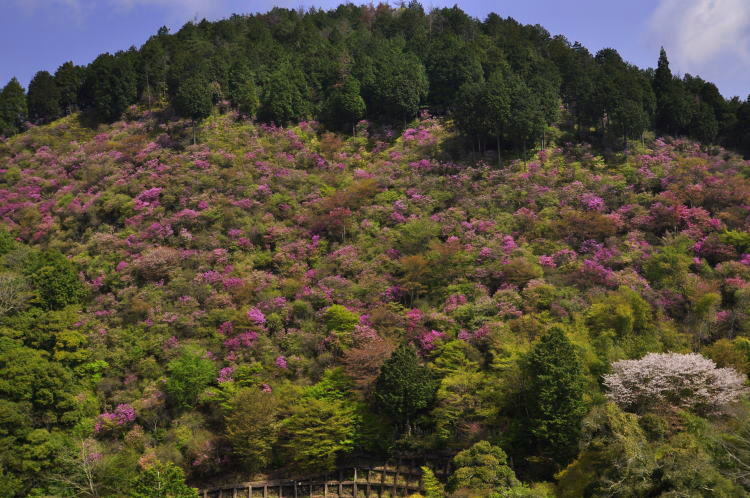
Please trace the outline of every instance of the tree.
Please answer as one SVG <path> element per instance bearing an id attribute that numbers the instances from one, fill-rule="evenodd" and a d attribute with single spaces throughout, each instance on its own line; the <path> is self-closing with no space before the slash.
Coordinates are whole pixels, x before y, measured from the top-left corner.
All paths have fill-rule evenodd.
<path id="1" fill-rule="evenodd" d="M 165 387 L 166 392 L 173 405 L 179 409 L 187 409 L 193 407 L 199 395 L 216 377 L 216 368 L 213 362 L 200 355 L 185 350 L 177 359 L 171 361 L 167 364 L 168 378 Z"/>
<path id="2" fill-rule="evenodd" d="M 329 399 L 317 399 L 307 397 L 291 408 L 289 417 L 283 421 L 281 434 L 283 450 L 289 461 L 298 471 L 330 471 L 334 469 L 338 457 L 353 450 L 356 429 L 354 412 L 342 402 Z"/>
<path id="3" fill-rule="evenodd" d="M 74 264 L 57 250 L 48 250 L 41 253 L 28 264 L 25 270 L 30 277 L 31 282 L 37 292 L 39 302 L 43 308 L 50 310 L 59 310 L 68 305 L 81 303 L 86 293 Z"/>
<path id="4" fill-rule="evenodd" d="M 597 407 L 584 419 L 581 441 L 581 451 L 577 459 L 573 462 L 558 475 L 562 498 L 584 496 L 587 492 L 594 496 L 604 495 L 613 496 L 646 496 L 653 482 L 650 476 L 654 469 L 656 462 L 643 429 L 639 426 L 638 419 L 635 415 L 623 412 L 612 402 Z"/>
<path id="5" fill-rule="evenodd" d="M 28 118 L 27 100 L 23 89 L 17 79 L 14 76 L 0 92 L 0 135 L 6 136 L 10 136 L 21 131 L 23 124 Z"/>
<path id="6" fill-rule="evenodd" d="M 137 84 L 133 61 L 134 55 L 129 52 L 119 52 L 114 55 L 107 53 L 100 55 L 87 67 L 86 76 L 81 91 L 81 103 L 93 110 L 98 118 L 110 122 L 119 119 L 126 108 L 137 102 Z"/>
<path id="7" fill-rule="evenodd" d="M 74 112 L 78 107 L 78 95 L 82 86 L 85 74 L 85 70 L 82 67 L 74 65 L 70 60 L 61 65 L 55 73 L 54 78 L 60 93 L 60 108 L 67 114 Z"/>
<path id="8" fill-rule="evenodd" d="M 232 68 L 229 74 L 228 89 L 228 96 L 230 101 L 240 112 L 252 117 L 257 111 L 259 102 L 253 75 L 245 64 L 235 64 Z"/>
<path id="9" fill-rule="evenodd" d="M 421 466 L 422 474 L 422 480 L 424 484 L 425 492 L 425 498 L 445 498 L 445 490 L 443 485 L 437 478 L 432 470 L 426 466 Z"/>
<path id="10" fill-rule="evenodd" d="M 360 316 L 341 305 L 334 304 L 325 310 L 324 317 L 326 328 L 330 331 L 335 331 L 352 332 L 359 322 Z"/>
<path id="11" fill-rule="evenodd" d="M 713 108 L 706 103 L 701 101 L 698 106 L 697 110 L 693 116 L 689 126 L 689 133 L 691 137 L 704 143 L 709 144 L 714 142 L 719 132 L 719 125 Z"/>
<path id="12" fill-rule="evenodd" d="M 263 469 L 270 463 L 271 451 L 278 437 L 278 401 L 272 393 L 265 392 L 257 388 L 242 388 L 235 394 L 230 404 L 230 409 L 225 417 L 226 431 L 227 438 L 232 446 L 233 453 L 243 462 L 248 472 L 253 472 Z"/>
<path id="13" fill-rule="evenodd" d="M 539 455 L 547 458 L 558 466 L 566 464 L 575 454 L 582 419 L 585 413 L 585 407 L 583 399 L 583 376 L 575 348 L 561 328 L 555 327 L 538 342 L 529 353 L 523 366 L 528 382 L 526 389 L 528 418 L 527 429 Z"/>
<path id="14" fill-rule="evenodd" d="M 164 464 L 158 461 L 154 464 L 149 466 L 145 469 L 137 476 L 132 483 L 132 490 L 130 494 L 131 498 L 198 498 L 198 493 L 197 489 L 189 487 L 185 482 L 185 476 L 182 469 L 171 462 Z"/>
<path id="15" fill-rule="evenodd" d="M 174 102 L 175 109 L 180 116 L 191 119 L 193 132 L 193 143 L 196 144 L 196 121 L 204 119 L 210 115 L 213 107 L 211 90 L 208 81 L 202 77 L 197 75 L 188 78 L 180 83 Z"/>
<path id="16" fill-rule="evenodd" d="M 165 97 L 167 85 L 166 81 L 169 59 L 164 45 L 164 41 L 166 34 L 160 29 L 159 34 L 152 37 L 141 47 L 137 64 L 138 72 L 137 76 L 138 80 L 138 87 L 141 95 L 141 99 L 145 99 L 150 107 L 154 100 L 159 101 Z"/>
<path id="17" fill-rule="evenodd" d="M 373 115 L 384 120 L 403 123 L 416 117 L 420 103 L 427 95 L 429 85 L 427 76 L 424 66 L 416 55 L 410 52 L 403 51 L 398 40 L 378 41 L 372 50 L 371 71 L 364 79 L 357 78 L 362 82 L 368 111 Z"/>
<path id="18" fill-rule="evenodd" d="M 360 94 L 360 86 L 358 81 L 354 78 L 347 75 L 342 81 L 334 85 L 328 100 L 325 111 L 328 116 L 328 120 L 333 128 L 342 130 L 347 129 L 353 129 L 356 124 L 365 114 L 365 103 Z"/>
<path id="19" fill-rule="evenodd" d="M 696 353 L 687 354 L 669 353 L 650 353 L 639 360 L 621 360 L 612 364 L 612 374 L 604 375 L 604 385 L 608 389 L 610 398 L 625 409 L 641 413 L 651 410 L 662 410 L 670 408 L 685 408 L 695 410 L 701 413 L 715 413 L 723 409 L 746 391 L 744 384 L 746 377 L 731 368 L 717 368 L 714 362 Z"/>
<path id="20" fill-rule="evenodd" d="M 10 272 L 0 272 L 0 316 L 7 314 L 22 308 L 29 296 L 29 287 L 25 278 L 21 275 Z"/>
<path id="21" fill-rule="evenodd" d="M 298 67 L 293 67 L 290 61 L 283 61 L 271 75 L 268 82 L 263 88 L 263 95 L 259 112 L 259 118 L 264 121 L 271 122 L 284 126 L 292 122 L 296 122 L 309 116 L 311 110 L 308 85 L 304 75 L 300 71 Z"/>
<path id="22" fill-rule="evenodd" d="M 666 52 L 662 46 L 653 81 L 654 92 L 656 97 L 656 129 L 663 133 L 677 134 L 684 130 L 691 121 L 692 113 L 688 95 L 681 80 L 674 78 L 669 67 L 669 63 Z"/>
<path id="23" fill-rule="evenodd" d="M 479 52 L 476 48 L 468 45 L 458 36 L 446 32 L 444 35 L 432 41 L 429 45 L 429 50 L 424 60 L 429 81 L 429 101 L 438 111 L 445 111 L 453 105 L 457 93 L 462 86 L 469 82 L 478 82 L 482 80 L 483 72 Z"/>
<path id="24" fill-rule="evenodd" d="M 507 124 L 505 136 L 507 140 L 518 148 L 519 144 L 522 148 L 525 160 L 527 145 L 534 143 L 543 134 L 545 123 L 544 108 L 538 95 L 518 76 L 509 75 L 508 80 L 508 93 L 510 105 L 509 120 Z"/>
<path id="25" fill-rule="evenodd" d="M 52 75 L 46 71 L 39 71 L 34 76 L 29 85 L 27 98 L 29 117 L 33 122 L 48 122 L 53 120 L 60 116 L 61 112 L 60 107 L 60 92 Z"/>
<path id="26" fill-rule="evenodd" d="M 496 492 L 502 496 L 513 488 L 521 485 L 514 472 L 508 465 L 507 455 L 500 447 L 494 446 L 486 441 L 479 441 L 469 448 L 460 452 L 454 457 L 452 462 L 454 470 L 449 481 L 451 490 L 456 491 L 462 490 L 468 492 L 467 496 L 486 496 Z"/>
<path id="27" fill-rule="evenodd" d="M 396 418 L 409 435 L 412 427 L 411 422 L 414 415 L 420 411 L 430 407 L 434 401 L 438 384 L 437 380 L 429 368 L 420 364 L 414 346 L 404 342 L 393 353 L 389 359 L 385 361 L 375 384 L 374 399 L 377 405 Z"/>

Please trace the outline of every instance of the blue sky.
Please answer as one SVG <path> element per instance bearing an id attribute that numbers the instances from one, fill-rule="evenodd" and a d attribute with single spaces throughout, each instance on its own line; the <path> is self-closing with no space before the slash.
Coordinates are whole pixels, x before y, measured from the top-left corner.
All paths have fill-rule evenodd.
<path id="1" fill-rule="evenodd" d="M 601 48 L 614 47 L 628 61 L 642 67 L 655 66 L 660 45 L 667 49 L 673 72 L 697 74 L 716 84 L 726 97 L 737 95 L 744 99 L 750 92 L 750 0 L 515 0 L 463 1 L 423 0 L 424 8 L 458 5 L 472 16 L 482 19 L 491 11 L 505 17 L 510 16 L 523 23 L 540 24 L 554 34 L 564 34 L 571 42 L 580 41 L 594 53 Z M 331 0 L 0 0 L 0 86 L 16 75 L 25 87 L 35 72 L 44 69 L 52 72 L 65 61 L 72 60 L 78 64 L 87 64 L 100 53 L 139 46 L 162 25 L 167 25 L 173 33 L 185 22 L 195 18 L 219 19 L 234 13 L 264 12 L 276 5 L 290 8 L 309 7 L 333 8 L 340 2 Z"/>

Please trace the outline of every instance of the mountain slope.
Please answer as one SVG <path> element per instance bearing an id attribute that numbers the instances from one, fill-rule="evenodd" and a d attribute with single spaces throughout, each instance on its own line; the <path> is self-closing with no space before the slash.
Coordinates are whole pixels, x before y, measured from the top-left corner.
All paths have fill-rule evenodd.
<path id="1" fill-rule="evenodd" d="M 651 352 L 701 350 L 722 365 L 749 371 L 745 334 L 750 333 L 746 285 L 750 278 L 749 163 L 721 149 L 702 150 L 695 142 L 658 140 L 604 160 L 585 145 L 540 149 L 529 162 L 513 161 L 502 168 L 471 160 L 450 161 L 455 133 L 447 120 L 423 117 L 400 134 L 359 123 L 355 137 L 327 133 L 314 121 L 283 129 L 240 119 L 236 113 L 211 115 L 198 129 L 199 145 L 191 145 L 191 122 L 164 120 L 158 113 L 130 108 L 126 120 L 91 131 L 71 116 L 0 142 L 0 218 L 12 237 L 0 238 L 0 273 L 17 283 L 16 304 L 0 318 L 0 392 L 2 396 L 0 480 L 12 496 L 39 490 L 64 495 L 90 483 L 101 496 L 120 493 L 156 460 L 177 462 L 195 484 L 273 470 L 290 473 L 327 467 L 357 451 L 382 456 L 395 451 L 455 451 L 487 439 L 515 457 L 515 471 L 525 479 L 548 480 L 566 464 L 529 425 L 528 408 L 537 402 L 526 386 L 524 355 L 549 331 L 559 327 L 576 348 L 585 396 L 580 400 L 599 422 L 605 393 L 598 380 L 612 362 Z M 653 460 L 643 467 L 671 474 L 669 485 L 654 474 L 651 489 L 688 489 L 694 485 L 679 480 L 680 460 L 664 460 L 665 447 L 694 444 L 702 449 L 693 462 L 710 485 L 740 492 L 730 480 L 735 467 L 673 413 L 644 416 Z M 412 343 L 437 384 L 405 422 L 372 395 L 380 367 L 400 343 Z M 584 451 L 561 483 L 598 486 L 597 476 L 580 467 L 619 469 L 616 463 Z M 734 419 L 706 419 L 718 432 L 749 420 L 740 411 Z M 655 435 L 663 420 L 673 425 Z"/>

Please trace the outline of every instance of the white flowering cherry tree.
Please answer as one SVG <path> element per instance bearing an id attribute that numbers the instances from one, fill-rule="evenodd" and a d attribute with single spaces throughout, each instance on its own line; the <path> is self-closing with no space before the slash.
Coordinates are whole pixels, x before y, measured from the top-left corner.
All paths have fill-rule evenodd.
<path id="1" fill-rule="evenodd" d="M 641 413 L 652 410 L 662 410 L 672 408 L 688 409 L 707 414 L 718 412 L 747 391 L 745 386 L 746 376 L 730 368 L 718 368 L 713 361 L 697 353 L 686 354 L 672 353 L 650 353 L 638 360 L 621 360 L 612 364 L 612 373 L 604 376 L 604 384 L 608 390 L 608 397 L 626 410 Z"/>

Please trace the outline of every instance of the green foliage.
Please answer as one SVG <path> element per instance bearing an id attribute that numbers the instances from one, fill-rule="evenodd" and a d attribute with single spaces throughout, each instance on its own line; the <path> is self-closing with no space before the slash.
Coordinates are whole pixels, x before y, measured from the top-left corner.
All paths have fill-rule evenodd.
<path id="1" fill-rule="evenodd" d="M 228 412 L 225 416 L 226 434 L 228 440 L 232 446 L 232 451 L 243 463 L 245 470 L 252 473 L 265 468 L 270 462 L 272 449 L 278 437 L 279 426 L 278 421 L 278 401 L 272 393 L 264 392 L 255 386 L 254 388 L 243 388 L 237 391 L 230 403 Z"/>
<path id="2" fill-rule="evenodd" d="M 165 386 L 165 390 L 173 406 L 179 409 L 188 409 L 194 407 L 200 393 L 211 383 L 216 379 L 217 372 L 216 367 L 212 361 L 207 359 L 202 355 L 185 350 L 180 356 L 167 364 L 168 378 Z"/>
<path id="3" fill-rule="evenodd" d="M 591 330 L 598 334 L 607 330 L 613 330 L 620 338 L 634 332 L 639 333 L 645 332 L 651 321 L 651 307 L 638 293 L 628 287 L 620 287 L 617 292 L 612 292 L 602 301 L 593 304 L 587 315 L 587 324 Z"/>
<path id="4" fill-rule="evenodd" d="M 332 128 L 340 130 L 345 130 L 349 131 L 365 114 L 365 103 L 361 96 L 359 81 L 347 75 L 342 82 L 336 84 L 332 90 L 325 107 L 328 113 L 327 120 Z"/>
<path id="5" fill-rule="evenodd" d="M 407 122 L 416 116 L 420 103 L 427 95 L 429 84 L 424 66 L 415 54 L 403 51 L 398 41 L 378 41 L 375 45 L 371 61 L 371 72 L 362 81 L 367 109 L 374 115 L 386 120 Z"/>
<path id="6" fill-rule="evenodd" d="M 132 498 L 197 498 L 198 494 L 197 489 L 189 487 L 185 482 L 185 476 L 183 470 L 172 463 L 163 464 L 158 462 L 139 472 L 138 476 L 132 483 L 132 490 L 129 496 Z"/>
<path id="7" fill-rule="evenodd" d="M 644 275 L 649 281 L 658 285 L 666 286 L 675 285 L 680 282 L 687 272 L 692 262 L 691 258 L 685 253 L 685 249 L 683 244 L 673 245 L 669 244 L 662 247 L 660 251 L 649 258 L 644 264 Z"/>
<path id="8" fill-rule="evenodd" d="M 526 394 L 528 419 L 526 423 L 528 432 L 538 455 L 551 459 L 555 466 L 565 465 L 575 454 L 582 420 L 586 410 L 583 398 L 583 384 L 584 380 L 576 349 L 560 327 L 554 327 L 551 331 L 542 337 L 529 353 L 524 364 L 524 370 L 527 377 Z"/>
<path id="9" fill-rule="evenodd" d="M 727 230 L 719 236 L 722 243 L 733 246 L 737 251 L 740 254 L 750 251 L 750 233 L 739 230 Z"/>
<path id="10" fill-rule="evenodd" d="M 313 471 L 329 471 L 335 468 L 337 458 L 350 452 L 354 447 L 356 420 L 355 414 L 339 401 L 324 399 L 308 398 L 290 408 L 289 416 L 282 422 L 282 447 L 287 461 L 292 464 L 295 471 L 303 473 Z"/>
<path id="11" fill-rule="evenodd" d="M 279 125 L 286 125 L 294 121 L 299 121 L 306 118 L 310 114 L 309 99 L 309 88 L 302 72 L 289 61 L 282 61 L 271 75 L 268 82 L 264 87 L 258 116 L 261 120 L 275 123 Z"/>
<path id="12" fill-rule="evenodd" d="M 70 113 L 77 109 L 78 105 L 78 94 L 82 86 L 85 75 L 85 71 L 82 67 L 74 65 L 70 60 L 61 65 L 56 71 L 54 76 L 56 84 L 60 92 L 60 107 L 64 112 Z"/>
<path id="13" fill-rule="evenodd" d="M 257 89 L 254 80 L 254 76 L 246 66 L 242 64 L 237 64 L 232 69 L 228 83 L 228 96 L 230 101 L 240 112 L 252 117 L 257 113 L 259 103 Z"/>
<path id="14" fill-rule="evenodd" d="M 454 470 L 450 478 L 450 487 L 452 491 L 466 490 L 470 492 L 472 496 L 486 496 L 493 492 L 503 494 L 520 485 L 513 471 L 508 465 L 507 455 L 500 447 L 494 446 L 486 441 L 480 441 L 469 448 L 460 452 L 454 457 L 452 462 Z"/>
<path id="15" fill-rule="evenodd" d="M 190 119 L 194 121 L 204 119 L 210 115 L 213 105 L 209 84 L 207 80 L 200 76 L 193 76 L 181 82 L 178 88 L 175 98 L 175 110 L 182 116 Z"/>
<path id="16" fill-rule="evenodd" d="M 23 89 L 17 79 L 13 77 L 0 92 L 0 135 L 5 136 L 10 136 L 21 131 L 23 123 L 28 119 L 28 110 L 26 97 Z"/>
<path id="17" fill-rule="evenodd" d="M 344 306 L 336 304 L 329 307 L 325 312 L 324 317 L 326 328 L 330 331 L 352 332 L 354 328 L 359 322 L 359 316 L 355 313 L 350 311 Z"/>
<path id="18" fill-rule="evenodd" d="M 83 102 L 87 107 L 91 108 L 99 119 L 110 122 L 119 119 L 127 107 L 135 102 L 137 94 L 136 76 L 133 66 L 131 53 L 118 52 L 115 56 L 107 53 L 96 58 L 87 69 L 85 78 L 81 91 L 83 98 Z"/>
<path id="19" fill-rule="evenodd" d="M 425 491 L 425 498 L 444 498 L 445 494 L 445 490 L 443 485 L 437 478 L 432 470 L 426 466 L 421 466 L 422 474 L 422 480 Z"/>
<path id="20" fill-rule="evenodd" d="M 56 119 L 61 113 L 59 101 L 60 101 L 60 93 L 53 77 L 48 71 L 39 71 L 34 76 L 29 85 L 27 98 L 29 118 L 35 122 L 47 122 Z"/>
<path id="21" fill-rule="evenodd" d="M 375 384 L 374 399 L 378 407 L 395 417 L 410 433 L 413 416 L 420 411 L 430 407 L 434 400 L 437 387 L 437 380 L 429 368 L 420 364 L 414 347 L 404 342 L 395 350 L 391 356 L 383 365 Z"/>
<path id="22" fill-rule="evenodd" d="M 38 294 L 39 304 L 46 309 L 57 310 L 64 308 L 65 306 L 82 302 L 85 292 L 77 271 L 73 263 L 58 251 L 54 250 L 48 250 L 40 253 L 28 263 L 25 270 Z"/>

